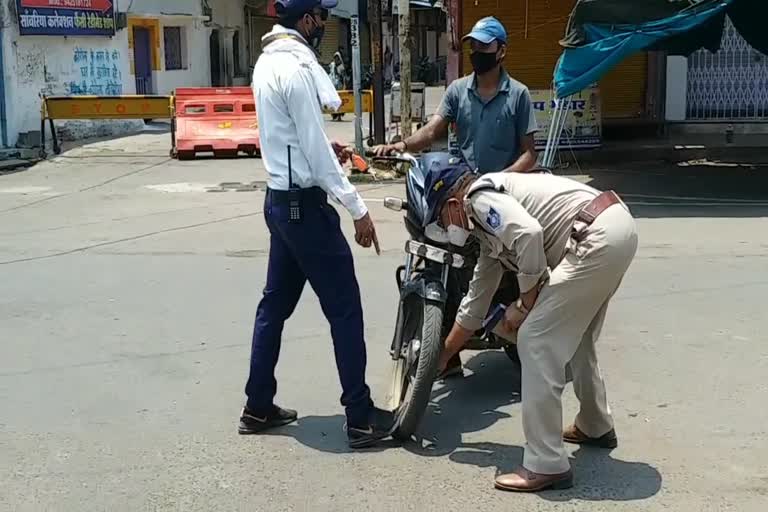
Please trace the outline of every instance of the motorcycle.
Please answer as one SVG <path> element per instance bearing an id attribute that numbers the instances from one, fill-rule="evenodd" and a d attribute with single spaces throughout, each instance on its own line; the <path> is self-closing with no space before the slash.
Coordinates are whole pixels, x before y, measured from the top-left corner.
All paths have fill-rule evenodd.
<path id="1" fill-rule="evenodd" d="M 410 236 L 405 246 L 405 264 L 398 267 L 395 277 L 400 295 L 395 328 L 390 354 L 393 364 L 393 377 L 389 394 L 390 407 L 396 411 L 396 427 L 394 437 L 406 441 L 415 433 L 427 408 L 445 339 L 453 325 L 462 299 L 467 292 L 479 253 L 479 246 L 476 241 L 461 249 L 449 244 L 444 230 L 434 223 L 424 227 L 424 218 L 427 213 L 424 186 L 426 177 L 430 171 L 459 163 L 450 153 L 426 153 L 417 158 L 408 154 L 382 158 L 400 162 L 409 166 L 406 181 L 406 198 L 387 197 L 383 203 L 389 210 L 405 212 L 404 222 Z M 503 349 L 514 363 L 519 365 L 516 346 L 513 342 L 485 330 L 477 331 L 465 350 L 494 350 Z M 491 305 L 509 305 L 518 299 L 519 292 L 514 274 L 506 273 Z"/>

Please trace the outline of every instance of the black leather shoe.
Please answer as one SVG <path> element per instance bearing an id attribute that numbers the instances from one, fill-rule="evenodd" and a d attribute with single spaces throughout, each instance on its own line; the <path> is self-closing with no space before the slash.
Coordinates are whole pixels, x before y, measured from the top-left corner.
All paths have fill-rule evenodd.
<path id="1" fill-rule="evenodd" d="M 267 430 L 290 424 L 297 420 L 297 412 L 293 410 L 273 406 L 272 410 L 267 414 L 258 414 L 248 410 L 246 406 L 243 410 L 240 417 L 238 430 L 239 434 L 244 435 L 258 434 Z"/>

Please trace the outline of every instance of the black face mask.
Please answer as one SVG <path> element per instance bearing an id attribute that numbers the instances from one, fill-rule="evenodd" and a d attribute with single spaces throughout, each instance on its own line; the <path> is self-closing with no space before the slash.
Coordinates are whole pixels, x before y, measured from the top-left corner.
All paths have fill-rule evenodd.
<path id="1" fill-rule="evenodd" d="M 496 53 L 485 53 L 476 51 L 471 53 L 470 58 L 473 69 L 477 74 L 482 75 L 492 70 L 499 62 Z"/>
<path id="2" fill-rule="evenodd" d="M 308 43 L 316 50 L 318 50 L 320 46 L 322 39 L 324 35 L 324 31 L 325 27 L 318 24 L 313 15 L 312 20 L 315 26 L 315 28 L 310 31 L 306 38 Z"/>

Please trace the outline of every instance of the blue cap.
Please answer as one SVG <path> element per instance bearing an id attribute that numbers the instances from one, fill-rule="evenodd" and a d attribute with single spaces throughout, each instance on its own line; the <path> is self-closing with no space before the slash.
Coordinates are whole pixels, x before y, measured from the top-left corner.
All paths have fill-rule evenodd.
<path id="1" fill-rule="evenodd" d="M 451 189 L 460 179 L 469 174 L 470 170 L 466 165 L 462 164 L 430 171 L 426 176 L 424 188 L 424 197 L 427 207 L 427 213 L 424 218 L 424 227 L 435 221 Z"/>
<path id="2" fill-rule="evenodd" d="M 278 6 L 282 7 L 280 14 L 286 16 L 298 16 L 311 11 L 318 7 L 325 9 L 332 9 L 336 7 L 338 3 L 338 0 L 275 0 L 275 6 L 278 7 Z"/>
<path id="3" fill-rule="evenodd" d="M 471 32 L 463 37 L 464 41 L 468 39 L 474 39 L 484 44 L 489 44 L 495 40 L 497 40 L 504 44 L 507 44 L 507 34 L 505 28 L 497 18 L 493 17 L 487 17 L 478 21 L 474 26 Z"/>

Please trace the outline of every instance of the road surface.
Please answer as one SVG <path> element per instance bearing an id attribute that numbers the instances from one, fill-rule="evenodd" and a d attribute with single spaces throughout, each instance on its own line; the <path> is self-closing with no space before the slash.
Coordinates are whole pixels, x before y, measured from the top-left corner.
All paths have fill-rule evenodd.
<path id="1" fill-rule="evenodd" d="M 436 387 L 420 441 L 354 454 L 347 449 L 329 333 L 315 296 L 307 289 L 295 314 L 286 326 L 278 375 L 280 403 L 300 410 L 300 422 L 263 437 L 238 437 L 236 427 L 247 371 L 252 320 L 265 278 L 268 242 L 261 211 L 265 173 L 259 160 L 175 162 L 167 159 L 167 134 L 155 133 L 86 145 L 26 171 L 0 177 L 0 458 L 0 511 L 138 510 L 363 511 L 527 510 L 532 511 L 763 511 L 768 503 L 768 351 L 765 332 L 768 285 L 768 181 L 758 173 L 727 169 L 696 176 L 691 169 L 656 168 L 582 169 L 573 178 L 614 187 L 626 197 L 638 219 L 641 243 L 638 255 L 611 308 L 599 348 L 621 446 L 610 453 L 582 449 L 573 451 L 576 488 L 522 497 L 492 490 L 493 476 L 520 463 L 522 450 L 518 379 L 502 352 L 466 353 L 467 375 L 463 380 Z M 362 185 L 378 228 L 384 254 L 354 248 L 364 303 L 369 361 L 368 377 L 376 399 L 382 402 L 388 383 L 388 352 L 396 305 L 394 270 L 402 261 L 405 235 L 400 215 L 383 209 L 381 198 L 403 193 L 403 185 Z M 251 192 L 206 192 L 206 188 L 227 182 L 258 183 Z M 577 405 L 571 388 L 566 389 L 566 423 Z"/>

